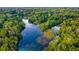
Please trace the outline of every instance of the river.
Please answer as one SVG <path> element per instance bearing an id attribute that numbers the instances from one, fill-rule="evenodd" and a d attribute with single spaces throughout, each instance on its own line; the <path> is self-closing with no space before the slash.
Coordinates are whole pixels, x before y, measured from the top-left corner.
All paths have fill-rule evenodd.
<path id="1" fill-rule="evenodd" d="M 24 19 L 22 20 L 24 23 L 25 24 L 25 29 L 22 32 L 21 34 L 22 35 L 22 39 L 20 39 L 20 42 L 19 42 L 18 49 L 19 51 L 40 51 L 43 47 L 45 47 L 45 44 L 47 44 L 46 42 L 44 45 L 41 45 L 41 44 L 37 43 L 37 39 L 38 37 L 42 37 L 43 36 L 43 32 L 40 30 L 40 28 L 38 27 L 38 25 L 34 25 L 35 24 L 29 23 L 28 19 Z M 57 27 L 54 27 L 52 28 L 52 31 L 56 37 L 56 30 L 59 30 L 59 27 L 58 26 Z M 45 40 L 42 40 L 45 41 Z M 57 29 L 55 30 L 55 29 Z M 44 39 L 45 39 L 45 38 Z"/>
<path id="2" fill-rule="evenodd" d="M 37 27 L 39 26 L 29 23 L 27 19 L 25 21 L 23 18 L 24 25 L 25 23 L 25 28 L 22 32 L 21 35 L 22 33 L 22 38 L 19 43 L 19 46 L 18 47 L 20 51 L 31 51 L 29 50 L 37 51 L 41 49 L 43 47 L 41 45 L 36 42 L 36 39 L 41 36 L 42 36 L 42 31 Z"/>

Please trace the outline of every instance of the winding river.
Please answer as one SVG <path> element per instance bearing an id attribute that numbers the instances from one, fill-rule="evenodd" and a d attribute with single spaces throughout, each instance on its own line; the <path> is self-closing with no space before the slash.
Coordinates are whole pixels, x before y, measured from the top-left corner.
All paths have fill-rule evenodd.
<path id="1" fill-rule="evenodd" d="M 25 29 L 23 30 L 21 34 L 22 36 L 22 38 L 19 43 L 18 48 L 19 51 L 40 51 L 44 46 L 45 45 L 40 45 L 39 42 L 38 44 L 36 39 L 39 37 L 42 37 L 43 36 L 43 32 L 39 29 L 38 25 L 35 25 L 31 23 L 29 23 L 28 19 L 24 19 L 21 21 L 23 21 L 25 25 Z M 56 26 L 52 28 L 52 32 L 54 33 L 54 36 L 56 36 L 56 31 L 59 30 L 60 27 L 58 26 Z"/>

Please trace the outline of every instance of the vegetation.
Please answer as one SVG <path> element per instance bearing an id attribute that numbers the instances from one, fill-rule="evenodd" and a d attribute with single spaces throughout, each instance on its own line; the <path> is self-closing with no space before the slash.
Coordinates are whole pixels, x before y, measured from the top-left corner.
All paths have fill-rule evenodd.
<path id="1" fill-rule="evenodd" d="M 29 16 L 30 23 L 31 22 L 35 24 L 38 24 L 40 29 L 44 32 L 44 34 L 47 38 L 51 38 L 53 34 L 51 34 L 51 29 L 49 32 L 48 30 L 55 26 L 60 24 L 60 30 L 58 31 L 57 32 L 58 37 L 52 38 L 52 39 L 49 43 L 48 47 L 44 48 L 44 50 L 51 51 L 56 51 L 54 50 L 59 51 L 63 51 L 61 50 L 68 51 L 79 50 L 79 44 L 78 46 L 79 42 L 79 8 L 50 8 L 44 11 L 40 11 L 36 12 L 35 10 L 35 12 L 33 11 Z"/>
<path id="2" fill-rule="evenodd" d="M 20 10 L 14 9 L 7 9 L 3 8 L 1 9 L 0 10 L 0 50 L 2 51 L 6 51 L 17 50 L 17 48 L 18 42 L 21 37 L 21 34 L 20 34 L 24 26 L 24 25 L 21 20 L 23 19 L 21 18 L 22 16 L 19 11 Z"/>
<path id="3" fill-rule="evenodd" d="M 59 30 L 60 34 L 59 37 L 55 39 L 55 40 L 50 42 L 48 48 L 46 49 L 51 50 L 57 50 L 61 51 L 59 50 L 70 51 L 76 51 L 77 50 L 78 52 L 79 48 L 79 19 L 72 19 L 74 20 L 70 19 L 65 21 L 61 24 L 60 32 Z"/>
<path id="4" fill-rule="evenodd" d="M 44 37 L 48 38 L 49 39 L 53 39 L 54 38 L 53 34 L 51 30 L 48 30 L 44 32 Z"/>
<path id="5" fill-rule="evenodd" d="M 43 31 L 44 36 L 43 41 L 45 41 L 45 37 L 47 41 L 47 39 L 52 39 L 49 42 L 49 43 L 46 41 L 45 44 L 47 44 L 48 43 L 48 46 L 44 48 L 44 50 L 53 51 L 62 51 L 60 50 L 68 51 L 79 50 L 79 44 L 78 46 L 79 42 L 79 8 L 0 8 L 0 50 L 3 51 L 10 51 L 17 50 L 17 48 L 19 41 L 21 38 L 21 31 L 23 30 L 24 26 L 23 22 L 22 21 L 23 18 L 28 18 L 31 23 L 38 25 L 41 30 L 42 31 Z M 59 25 L 60 23 L 60 29 L 61 30 L 57 31 L 57 35 L 59 36 L 55 37 L 54 36 L 51 29 L 53 29 L 51 28 L 57 25 Z M 40 38 L 41 40 L 43 39 L 41 38 Z M 40 40 L 39 44 L 41 42 Z"/>

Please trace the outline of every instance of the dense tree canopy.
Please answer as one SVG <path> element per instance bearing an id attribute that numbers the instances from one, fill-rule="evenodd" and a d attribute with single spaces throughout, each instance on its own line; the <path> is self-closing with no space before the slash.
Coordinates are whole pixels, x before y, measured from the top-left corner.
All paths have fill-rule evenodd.
<path id="1" fill-rule="evenodd" d="M 60 35 L 59 33 L 59 37 L 58 37 L 53 41 L 50 42 L 48 48 L 46 49 L 51 50 L 60 50 L 58 51 L 62 50 L 69 51 L 74 51 L 79 50 L 79 18 L 77 19 L 71 19 L 64 21 L 63 22 L 61 25 L 61 27 L 59 31 Z"/>
<path id="2" fill-rule="evenodd" d="M 65 50 L 65 51 L 69 50 L 67 51 L 72 50 L 79 50 L 79 44 L 78 46 L 79 42 L 79 8 L 51 8 L 47 9 L 43 11 L 41 11 L 41 10 L 37 12 L 38 11 L 34 11 L 30 13 L 32 14 L 29 14 L 28 19 L 29 17 L 29 21 L 35 24 L 38 24 L 40 29 L 43 31 L 45 36 L 49 38 L 52 38 L 50 37 L 54 34 L 49 33 L 51 32 L 51 29 L 48 33 L 48 30 L 57 25 L 62 24 L 60 26 L 60 30 L 58 31 L 57 32 L 58 37 L 54 38 L 53 37 L 51 42 L 50 40 L 48 47 L 43 49 L 46 50 L 50 50 L 48 51 L 54 50 L 52 51 L 57 50 Z"/>
<path id="3" fill-rule="evenodd" d="M 20 33 L 24 26 L 23 22 L 21 21 L 22 20 L 22 18 L 18 18 L 18 17 L 22 17 L 22 16 L 19 16 L 20 14 L 18 15 L 18 12 L 21 13 L 15 9 L 15 10 L 12 9 L 10 10 L 10 9 L 7 10 L 7 9 L 5 9 L 3 8 L 3 9 L 0 9 L 0 49 L 1 51 L 8 51 L 8 50 L 17 50 L 17 45 L 20 38 L 21 38 L 21 34 Z M 16 16 L 15 16 L 16 15 Z M 17 17 L 18 16 L 18 17 Z"/>
<path id="4" fill-rule="evenodd" d="M 39 27 L 43 33 L 44 38 L 43 36 L 43 38 L 38 38 L 40 39 L 39 42 L 39 43 L 45 41 L 46 41 L 44 44 L 41 45 L 47 44 L 50 44 L 45 48 L 43 49 L 46 50 L 50 50 L 48 51 L 54 50 L 52 51 L 57 50 L 63 50 L 67 51 L 72 50 L 79 50 L 79 8 L 0 8 L 0 50 L 3 51 L 17 50 L 17 48 L 19 41 L 21 37 L 21 31 L 22 31 L 24 27 L 24 22 L 23 24 L 22 19 L 26 18 L 24 19 L 27 19 L 28 17 L 29 21 L 30 22 L 39 26 Z M 60 25 L 60 29 L 61 30 L 57 31 L 57 35 L 59 36 L 55 37 L 54 36 L 51 29 L 53 29 L 51 28 L 57 25 Z M 47 38 L 48 39 L 50 39 L 49 43 L 47 42 Z M 41 40 L 43 41 L 40 41 Z"/>

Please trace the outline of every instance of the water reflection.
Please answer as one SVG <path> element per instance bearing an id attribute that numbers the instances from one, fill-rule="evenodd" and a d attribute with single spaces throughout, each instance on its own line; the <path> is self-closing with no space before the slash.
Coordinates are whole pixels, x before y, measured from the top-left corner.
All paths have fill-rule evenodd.
<path id="1" fill-rule="evenodd" d="M 52 31 L 54 36 L 55 37 L 59 36 L 57 35 L 57 31 L 60 30 L 60 25 L 59 25 L 52 27 Z"/>
<path id="2" fill-rule="evenodd" d="M 38 26 L 31 23 L 29 23 L 28 19 L 24 19 L 21 21 L 23 21 L 25 25 L 25 29 L 23 30 L 21 34 L 22 34 L 22 38 L 19 43 L 18 50 L 21 51 L 39 51 L 43 48 L 47 46 L 48 46 L 49 40 L 45 37 L 43 37 L 43 33 L 39 28 Z M 53 26 L 52 31 L 55 37 L 57 37 L 57 34 L 56 33 L 58 29 L 59 31 L 60 27 L 59 25 L 58 25 L 54 27 Z"/>
<path id="3" fill-rule="evenodd" d="M 36 40 L 37 38 L 42 36 L 42 32 L 41 31 L 38 27 L 37 25 L 32 24 L 27 21 L 29 20 L 24 20 L 23 18 L 23 22 L 25 23 L 25 28 L 22 32 L 22 38 L 20 42 L 19 43 L 19 50 L 22 51 L 20 50 L 24 51 L 35 50 L 36 51 L 41 49 L 43 47 L 41 45 L 36 42 Z"/>

